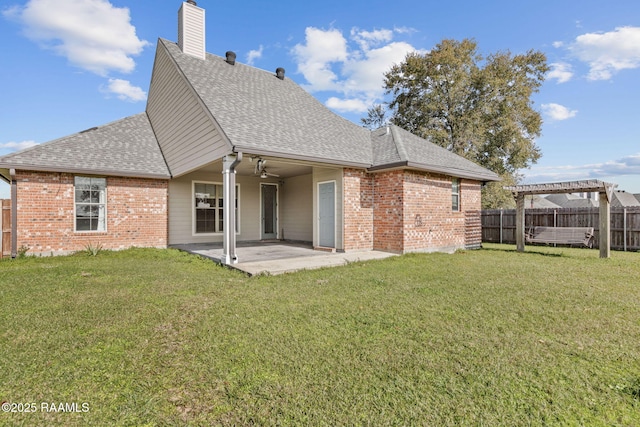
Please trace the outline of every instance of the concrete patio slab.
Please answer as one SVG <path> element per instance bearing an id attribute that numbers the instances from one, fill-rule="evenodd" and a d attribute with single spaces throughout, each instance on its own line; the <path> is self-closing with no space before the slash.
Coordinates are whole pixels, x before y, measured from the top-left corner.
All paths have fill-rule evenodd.
<path id="1" fill-rule="evenodd" d="M 378 251 L 361 251 L 341 253 L 328 253 L 324 251 L 316 251 L 310 245 L 297 243 L 281 242 L 238 242 L 236 250 L 239 262 L 231 267 L 252 275 L 264 273 L 274 275 L 308 269 L 315 269 L 343 265 L 349 262 L 353 262 L 387 258 L 396 254 Z M 207 244 L 192 244 L 172 245 L 171 247 L 206 257 L 222 264 L 223 252 L 222 245 L 218 243 L 209 243 Z"/>

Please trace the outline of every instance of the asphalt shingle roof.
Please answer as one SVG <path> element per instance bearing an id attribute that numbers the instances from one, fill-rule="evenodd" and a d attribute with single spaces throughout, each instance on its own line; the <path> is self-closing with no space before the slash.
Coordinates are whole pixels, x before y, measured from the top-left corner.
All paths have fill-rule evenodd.
<path id="1" fill-rule="evenodd" d="M 495 173 L 395 126 L 386 127 L 372 132 L 335 114 L 290 78 L 278 79 L 274 73 L 239 63 L 231 66 L 220 56 L 206 54 L 205 61 L 183 53 L 175 43 L 160 38 L 157 48 L 166 50 L 236 150 L 260 155 L 267 154 L 284 158 L 315 161 L 330 164 L 359 167 L 377 170 L 393 167 L 406 167 L 484 181 L 500 180 Z M 0 168 L 93 173 L 129 176 L 168 178 L 172 177 L 145 112 L 95 128 L 62 138 L 19 152 L 0 157 Z"/>
<path id="2" fill-rule="evenodd" d="M 310 158 L 322 161 L 378 168 L 403 162 L 408 166 L 463 177 L 486 180 L 499 180 L 498 175 L 478 165 L 395 126 L 391 126 L 391 133 L 385 128 L 372 132 L 345 119 L 332 112 L 300 86 L 288 78 L 280 80 L 273 73 L 238 63 L 230 65 L 221 57 L 207 53 L 205 61 L 182 53 L 175 43 L 162 39 L 158 42 L 164 46 L 217 121 L 237 151 L 264 150 L 292 158 Z"/>
<path id="3" fill-rule="evenodd" d="M 370 132 L 332 112 L 300 86 L 287 77 L 283 80 L 278 79 L 274 73 L 236 62 L 234 66 L 227 63 L 224 58 L 207 53 L 205 61 L 183 53 L 175 43 L 160 38 L 160 42 L 169 53 L 238 151 L 264 150 L 290 157 L 309 157 L 329 162 L 351 163 L 365 167 L 371 164 Z"/>
<path id="4" fill-rule="evenodd" d="M 486 180 L 498 180 L 497 175 L 489 170 L 478 165 L 439 146 L 429 142 L 395 125 L 390 125 L 372 132 L 373 155 L 372 168 L 383 168 L 387 165 L 404 164 L 409 167 L 447 174 L 459 177 Z"/>
<path id="5" fill-rule="evenodd" d="M 160 178 L 169 178 L 170 174 L 161 152 L 146 114 L 140 113 L 117 121 L 32 147 L 25 150 L 0 157 L 0 167 L 33 170 L 68 172 L 78 172 L 124 176 Z"/>

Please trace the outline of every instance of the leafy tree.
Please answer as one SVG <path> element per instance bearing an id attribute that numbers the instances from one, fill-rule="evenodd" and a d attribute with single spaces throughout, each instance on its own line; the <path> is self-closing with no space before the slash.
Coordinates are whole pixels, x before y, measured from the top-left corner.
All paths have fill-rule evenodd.
<path id="1" fill-rule="evenodd" d="M 386 116 L 388 112 L 382 104 L 375 104 L 373 107 L 369 108 L 367 113 L 367 117 L 361 118 L 361 122 L 363 126 L 371 130 L 377 129 L 387 124 L 388 121 Z"/>
<path id="2" fill-rule="evenodd" d="M 532 94 L 538 91 L 548 70 L 545 54 L 533 50 L 521 55 L 513 55 L 509 52 L 499 52 L 483 58 L 478 52 L 475 40 L 466 39 L 462 41 L 444 40 L 427 54 L 409 53 L 402 63 L 394 65 L 385 75 L 385 90 L 392 98 L 388 105 L 391 122 L 409 131 L 479 164 L 495 172 L 505 179 L 505 183 L 517 183 L 518 177 L 517 170 L 529 167 L 538 160 L 541 154 L 534 140 L 540 136 L 542 120 L 539 112 L 533 109 Z M 503 192 L 500 185 L 489 185 L 484 188 L 483 207 L 497 207 L 506 200 L 507 194 L 492 195 L 488 192 Z M 369 110 L 369 116 L 362 120 L 364 124 L 373 122 L 382 114 L 376 107 Z"/>

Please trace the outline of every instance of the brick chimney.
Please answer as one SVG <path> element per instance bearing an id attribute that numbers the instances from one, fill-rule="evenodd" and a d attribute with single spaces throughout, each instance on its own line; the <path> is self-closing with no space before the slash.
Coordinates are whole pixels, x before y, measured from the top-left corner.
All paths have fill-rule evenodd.
<path id="1" fill-rule="evenodd" d="M 178 45 L 182 52 L 196 57 L 201 59 L 205 59 L 205 10 L 198 7 L 194 0 L 190 0 L 183 2 L 178 14 Z"/>

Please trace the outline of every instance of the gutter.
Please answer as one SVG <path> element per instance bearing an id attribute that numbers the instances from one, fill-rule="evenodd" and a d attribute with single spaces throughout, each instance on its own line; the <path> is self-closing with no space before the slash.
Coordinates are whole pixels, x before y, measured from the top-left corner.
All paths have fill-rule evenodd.
<path id="1" fill-rule="evenodd" d="M 17 190 L 16 169 L 10 169 L 11 185 L 11 258 L 15 259 L 17 256 Z"/>
<path id="2" fill-rule="evenodd" d="M 236 173 L 235 168 L 242 160 L 243 156 L 242 152 L 238 152 L 235 156 L 230 155 L 223 158 L 223 198 L 224 202 L 223 217 L 224 228 L 223 233 L 223 260 L 224 264 L 229 265 L 236 264 L 238 261 L 236 250 L 236 227 L 235 214 L 236 184 Z"/>
<path id="3" fill-rule="evenodd" d="M 494 174 L 475 174 L 475 173 L 455 168 L 431 165 L 417 163 L 406 161 L 397 162 L 381 165 L 374 166 L 367 169 L 368 172 L 376 172 L 407 168 L 412 169 L 440 174 L 448 176 L 453 176 L 458 178 L 475 180 L 481 182 L 500 181 L 500 178 Z"/>
<path id="4" fill-rule="evenodd" d="M 105 176 L 111 176 L 135 178 L 158 179 L 166 180 L 173 178 L 169 172 L 167 175 L 155 173 L 141 173 L 133 171 L 106 170 L 100 169 L 74 168 L 44 165 L 23 164 L 19 165 L 15 163 L 11 164 L 6 164 L 0 163 L 0 168 L 4 167 L 8 167 L 8 168 L 17 166 L 21 170 L 33 172 L 50 172 L 76 174 L 81 174 Z"/>

